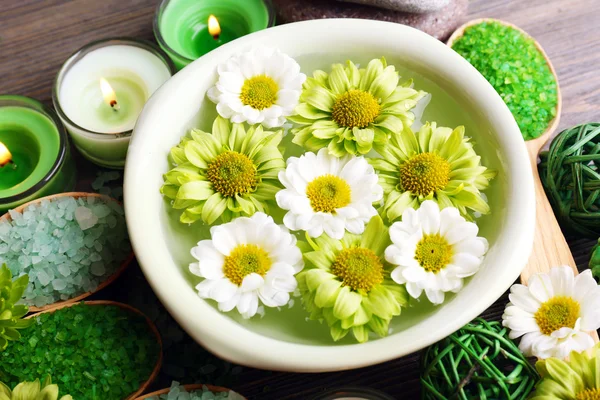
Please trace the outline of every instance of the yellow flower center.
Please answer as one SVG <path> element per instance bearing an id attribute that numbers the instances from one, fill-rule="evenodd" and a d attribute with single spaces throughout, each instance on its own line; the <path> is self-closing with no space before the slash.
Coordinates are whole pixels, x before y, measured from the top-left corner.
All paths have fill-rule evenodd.
<path id="1" fill-rule="evenodd" d="M 223 273 L 230 281 L 240 287 L 244 278 L 248 275 L 254 273 L 265 276 L 272 264 L 271 260 L 267 252 L 262 248 L 252 244 L 242 244 L 235 247 L 225 259 L 223 269 Z"/>
<path id="2" fill-rule="evenodd" d="M 383 265 L 380 258 L 370 249 L 358 247 L 354 247 L 340 251 L 331 267 L 331 272 L 341 279 L 344 286 L 347 286 L 356 291 L 360 290 L 369 291 L 375 286 L 383 281 Z"/>
<path id="3" fill-rule="evenodd" d="M 451 169 L 449 162 L 437 154 L 426 152 L 415 155 L 400 166 L 400 181 L 403 189 L 417 195 L 426 196 L 433 192 L 444 188 L 449 183 Z"/>
<path id="4" fill-rule="evenodd" d="M 242 87 L 240 97 L 241 102 L 245 105 L 248 105 L 255 109 L 260 110 L 271 107 L 277 100 L 277 95 L 279 88 L 276 82 L 271 77 L 264 75 L 257 75 L 245 81 Z"/>
<path id="5" fill-rule="evenodd" d="M 580 304 L 572 298 L 568 296 L 555 296 L 543 303 L 534 315 L 537 324 L 543 334 L 548 335 L 557 330 L 563 327 L 573 328 L 579 316 L 580 310 Z"/>
<path id="6" fill-rule="evenodd" d="M 208 179 L 212 184 L 214 190 L 218 192 L 225 197 L 233 197 L 237 194 L 244 194 L 255 190 L 257 184 L 256 169 L 255 165 L 246 155 L 233 151 L 226 151 L 215 158 L 208 166 L 206 175 Z"/>
<path id="7" fill-rule="evenodd" d="M 438 234 L 434 234 L 432 235 L 424 235 L 417 245 L 415 253 L 415 258 L 422 267 L 428 272 L 437 273 L 444 268 L 450 263 L 453 253 L 452 245 L 449 245 L 446 239 Z"/>
<path id="8" fill-rule="evenodd" d="M 380 115 L 381 107 L 376 99 L 370 93 L 359 90 L 353 89 L 339 96 L 333 105 L 332 114 L 332 118 L 339 126 L 351 128 L 357 127 L 364 128 L 373 122 Z"/>
<path id="9" fill-rule="evenodd" d="M 321 211 L 323 212 L 334 213 L 336 209 L 347 206 L 351 201 L 351 189 L 348 183 L 344 180 L 336 176 L 329 174 L 318 177 L 309 183 L 306 188 L 306 194 L 314 211 L 317 212 Z"/>
<path id="10" fill-rule="evenodd" d="M 587 389 L 583 391 L 578 393 L 576 396 L 576 400 L 600 400 L 600 389 L 596 388 L 590 388 L 592 389 Z"/>

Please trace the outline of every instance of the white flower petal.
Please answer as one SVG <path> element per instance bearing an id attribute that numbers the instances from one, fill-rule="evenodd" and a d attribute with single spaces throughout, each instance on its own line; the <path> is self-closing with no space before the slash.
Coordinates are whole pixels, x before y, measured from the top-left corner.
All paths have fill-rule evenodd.
<path id="1" fill-rule="evenodd" d="M 554 291 L 552 283 L 550 277 L 546 274 L 535 274 L 530 278 L 528 283 L 529 291 L 533 297 L 534 297 L 541 303 L 545 302 L 554 296 Z"/>
<path id="2" fill-rule="evenodd" d="M 286 188 L 276 194 L 276 199 L 279 207 L 289 211 L 284 217 L 284 225 L 291 230 L 304 230 L 312 237 L 318 237 L 325 232 L 329 237 L 340 240 L 346 231 L 356 234 L 364 233 L 365 223 L 378 213 L 372 204 L 374 196 L 382 196 L 383 190 L 379 184 L 374 170 L 363 157 L 347 156 L 340 158 L 330 155 L 327 149 L 323 148 L 316 154 L 308 151 L 299 158 L 290 157 L 287 162 L 287 167 L 284 173 L 279 173 L 280 181 Z M 351 190 L 351 202 L 332 213 L 314 210 L 308 197 L 306 191 L 307 186 L 316 179 L 325 175 L 334 175 L 347 182 Z M 354 188 L 356 182 L 360 183 L 355 193 Z M 346 176 L 350 173 L 353 174 L 350 179 Z"/>
<path id="3" fill-rule="evenodd" d="M 242 282 L 241 289 L 242 293 L 254 291 L 260 288 L 264 283 L 264 278 L 260 275 L 256 273 L 252 273 L 246 276 L 245 276 Z"/>
<path id="4" fill-rule="evenodd" d="M 560 267 L 555 267 L 551 269 L 549 274 L 554 290 L 554 296 L 568 296 L 572 297 L 574 294 L 574 273 L 572 268 L 567 266 L 562 266 Z"/>
<path id="5" fill-rule="evenodd" d="M 224 302 L 229 300 L 236 294 L 238 290 L 238 286 L 233 283 L 226 278 L 224 278 L 217 281 L 215 285 L 212 286 L 209 293 L 209 297 L 218 302 Z"/>

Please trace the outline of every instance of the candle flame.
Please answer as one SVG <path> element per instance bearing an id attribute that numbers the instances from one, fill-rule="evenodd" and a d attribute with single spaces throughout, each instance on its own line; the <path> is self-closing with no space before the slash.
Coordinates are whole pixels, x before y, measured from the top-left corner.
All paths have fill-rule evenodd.
<path id="1" fill-rule="evenodd" d="M 218 20 L 215 16 L 211 14 L 208 19 L 208 30 L 215 40 L 217 40 L 218 39 L 221 32 L 220 24 L 219 24 Z"/>
<path id="2" fill-rule="evenodd" d="M 0 143 L 0 167 L 4 167 L 8 163 L 12 162 L 12 156 L 10 152 L 6 146 L 1 142 Z"/>
<path id="3" fill-rule="evenodd" d="M 103 95 L 104 101 L 115 110 L 119 110 L 119 104 L 118 106 L 116 95 L 113 89 L 106 79 L 102 78 L 100 80 L 100 85 L 101 91 Z"/>

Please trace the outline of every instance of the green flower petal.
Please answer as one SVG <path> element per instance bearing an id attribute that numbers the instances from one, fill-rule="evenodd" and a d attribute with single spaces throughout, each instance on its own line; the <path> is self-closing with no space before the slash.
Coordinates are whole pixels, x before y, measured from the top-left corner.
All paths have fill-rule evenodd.
<path id="1" fill-rule="evenodd" d="M 49 385 L 45 387 L 41 390 L 41 391 L 38 398 L 35 400 L 55 400 L 58 398 L 59 390 L 57 385 Z"/>
<path id="2" fill-rule="evenodd" d="M 360 246 L 366 248 L 373 250 L 378 255 L 382 255 L 387 247 L 391 244 L 387 226 L 385 226 L 382 219 L 378 215 L 371 218 L 365 229 L 364 233 L 361 236 Z"/>
<path id="3" fill-rule="evenodd" d="M 334 316 L 339 319 L 344 319 L 349 318 L 355 314 L 360 307 L 362 301 L 362 297 L 360 294 L 350 291 L 349 287 L 345 286 L 346 287 L 342 287 L 337 296 L 333 309 Z"/>
<path id="4" fill-rule="evenodd" d="M 359 343 L 363 343 L 367 341 L 368 340 L 368 336 L 369 330 L 363 325 L 359 326 L 354 326 L 352 329 L 353 334 L 356 339 Z"/>
<path id="5" fill-rule="evenodd" d="M 387 66 L 383 71 L 372 83 L 368 90 L 376 99 L 386 99 L 393 93 L 397 86 L 399 81 L 399 77 L 397 72 L 393 66 Z"/>
<path id="6" fill-rule="evenodd" d="M 325 111 L 331 112 L 335 99 L 334 95 L 328 90 L 320 86 L 316 86 L 311 89 L 306 94 L 305 101 L 310 105 L 320 110 Z"/>
<path id="7" fill-rule="evenodd" d="M 193 181 L 185 184 L 180 187 L 177 193 L 176 199 L 187 200 L 205 200 L 209 198 L 214 192 L 211 184 L 207 181 Z"/>
<path id="8" fill-rule="evenodd" d="M 334 94 L 339 95 L 344 93 L 348 91 L 351 87 L 350 81 L 342 64 L 335 64 L 332 66 L 332 70 L 329 76 L 329 86 Z"/>
<path id="9" fill-rule="evenodd" d="M 374 59 L 369 62 L 359 85 L 359 89 L 364 91 L 368 91 L 371 86 L 373 82 L 378 76 L 382 74 L 385 67 L 384 62 L 385 64 L 385 59 Z"/>
<path id="10" fill-rule="evenodd" d="M 207 224 L 211 224 L 222 214 L 225 209 L 227 205 L 227 201 L 222 197 L 220 193 L 215 193 L 209 197 L 203 207 L 202 212 L 202 218 Z"/>
<path id="11" fill-rule="evenodd" d="M 376 59 L 369 62 L 366 69 L 359 69 L 349 60 L 346 65 L 334 64 L 330 75 L 318 70 L 318 78 L 310 78 L 305 82 L 299 104 L 296 109 L 297 114 L 288 118 L 293 122 L 299 125 L 291 130 L 294 137 L 293 142 L 313 151 L 327 147 L 330 153 L 340 158 L 346 154 L 365 155 L 374 148 L 377 152 L 384 151 L 390 135 L 399 134 L 404 126 L 410 126 L 414 120 L 414 116 L 410 111 L 425 94 L 399 84 L 398 71 L 392 66 L 387 66 L 385 59 Z M 333 110 L 337 101 L 343 101 L 343 107 L 337 108 L 335 120 Z M 356 113 L 353 117 L 343 117 L 344 113 Z M 358 116 L 360 111 L 351 111 L 355 109 L 368 111 Z M 339 126 L 343 123 L 349 126 Z"/>
<path id="12" fill-rule="evenodd" d="M 389 322 L 391 321 L 383 319 L 377 316 L 373 316 L 369 321 L 368 323 L 368 327 L 374 332 L 383 337 L 387 336 L 389 329 Z"/>
<path id="13" fill-rule="evenodd" d="M 436 123 L 426 123 L 416 134 L 399 118 L 404 127 L 400 134 L 392 135 L 390 142 L 380 153 L 384 160 L 369 160 L 379 175 L 381 185 L 384 189 L 384 201 L 383 214 L 390 222 L 400 218 L 406 207 L 418 208 L 422 202 L 429 199 L 437 202 L 442 208 L 452 206 L 457 208 L 465 218 L 472 220 L 474 211 L 485 215 L 491 211 L 481 192 L 489 186 L 489 181 L 495 176 L 495 172 L 489 170 L 481 164 L 481 158 L 476 153 L 468 138 L 464 138 L 464 127 L 454 129 L 438 127 Z M 417 156 L 422 157 L 422 153 L 433 155 L 447 164 L 447 181 L 427 191 L 411 193 L 409 188 L 403 188 L 402 177 L 402 168 L 405 163 Z M 400 123 L 394 119 L 392 123 Z"/>
<path id="14" fill-rule="evenodd" d="M 282 189 L 277 176 L 285 167 L 285 162 L 278 147 L 282 139 L 283 131 L 274 132 L 266 131 L 262 126 L 250 126 L 247 131 L 244 124 L 231 124 L 225 119 L 218 117 L 213 124 L 213 134 L 197 130 L 190 133 L 191 138 L 184 138 L 179 145 L 171 151 L 170 161 L 176 160 L 180 163 L 164 175 L 165 184 L 161 188 L 161 193 L 172 201 L 172 208 L 184 210 L 179 220 L 183 223 L 192 223 L 200 219 L 209 225 L 222 216 L 224 221 L 243 215 L 250 216 L 256 211 L 267 211 L 269 206 L 265 203 L 274 201 L 276 192 Z M 244 167 L 231 169 L 227 163 L 235 163 Z M 232 186 L 223 185 L 225 178 Z"/>
<path id="15" fill-rule="evenodd" d="M 340 290 L 341 282 L 334 280 L 329 280 L 322 283 L 318 288 L 316 292 L 315 303 L 319 308 L 333 307 L 335 304 L 337 296 Z"/>
<path id="16" fill-rule="evenodd" d="M 231 124 L 229 120 L 220 116 L 218 116 L 213 123 L 212 129 L 212 133 L 218 143 L 222 146 L 226 145 L 231 132 Z"/>

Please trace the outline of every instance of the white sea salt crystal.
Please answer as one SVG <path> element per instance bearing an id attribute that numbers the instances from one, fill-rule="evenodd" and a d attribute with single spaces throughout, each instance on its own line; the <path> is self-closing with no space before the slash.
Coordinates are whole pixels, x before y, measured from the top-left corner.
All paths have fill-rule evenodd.
<path id="1" fill-rule="evenodd" d="M 60 264 L 57 268 L 60 274 L 64 276 L 65 277 L 67 277 L 71 275 L 71 270 L 67 264 Z"/>
<path id="2" fill-rule="evenodd" d="M 91 264 L 91 266 L 90 270 L 93 275 L 97 276 L 101 276 L 105 274 L 106 270 L 104 264 L 100 262 L 95 262 Z"/>
<path id="3" fill-rule="evenodd" d="M 50 279 L 46 272 L 42 270 L 43 271 L 39 271 L 37 278 L 38 282 L 43 286 L 46 286 L 50 283 Z"/>
<path id="4" fill-rule="evenodd" d="M 52 285 L 55 290 L 63 290 L 65 289 L 67 285 L 65 281 L 62 279 L 55 279 L 52 281 Z"/>

